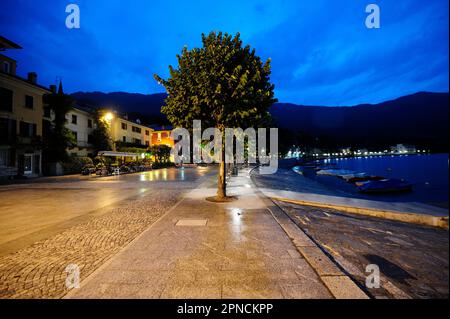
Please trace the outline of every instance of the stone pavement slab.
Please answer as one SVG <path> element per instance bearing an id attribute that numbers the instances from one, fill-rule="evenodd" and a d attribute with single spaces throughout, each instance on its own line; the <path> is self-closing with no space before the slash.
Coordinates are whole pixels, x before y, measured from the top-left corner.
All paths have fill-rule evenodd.
<path id="1" fill-rule="evenodd" d="M 86 279 L 81 273 L 81 288 L 72 290 L 65 298 L 334 298 L 313 269 L 298 251 L 290 239 L 273 217 L 261 198 L 255 191 L 247 174 L 241 174 L 237 177 L 230 178 L 228 185 L 228 194 L 238 196 L 238 200 L 226 203 L 214 203 L 206 201 L 206 197 L 214 195 L 216 190 L 215 177 L 209 180 L 186 195 L 184 199 L 119 253 Z"/>

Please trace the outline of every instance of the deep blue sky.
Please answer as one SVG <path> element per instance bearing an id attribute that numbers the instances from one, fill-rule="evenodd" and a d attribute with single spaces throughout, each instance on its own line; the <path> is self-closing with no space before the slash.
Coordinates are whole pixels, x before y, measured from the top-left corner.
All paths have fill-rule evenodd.
<path id="1" fill-rule="evenodd" d="M 314 105 L 350 105 L 367 102 L 374 103 L 419 91 L 431 91 L 448 92 L 449 79 L 448 8 L 448 0 L 420 0 L 359 0 L 225 1 L 181 1 L 53 0 L 3 0 L 0 4 L 0 34 L 20 44 L 23 50 L 5 52 L 19 61 L 18 74 L 25 75 L 29 70 L 38 72 L 40 83 L 47 85 L 55 82 L 57 77 L 61 77 L 66 91 L 124 91 L 150 94 L 165 91 L 152 79 L 154 73 L 167 77 L 168 65 L 177 63 L 175 56 L 185 44 L 191 48 L 200 45 L 200 33 L 219 30 L 231 33 L 240 32 L 244 41 L 254 47 L 260 56 L 272 59 L 272 79 L 276 87 L 276 96 L 280 101 Z M 65 26 L 65 6 L 70 3 L 79 4 L 81 12 L 81 28 L 69 30 Z M 365 8 L 368 3 L 377 3 L 381 9 L 381 29 L 367 29 L 364 23 L 366 15 Z"/>

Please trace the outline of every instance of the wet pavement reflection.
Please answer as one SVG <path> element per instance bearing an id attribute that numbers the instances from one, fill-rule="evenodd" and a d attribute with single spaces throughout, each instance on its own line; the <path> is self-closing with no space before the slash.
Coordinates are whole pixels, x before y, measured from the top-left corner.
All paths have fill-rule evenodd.
<path id="1" fill-rule="evenodd" d="M 105 207 L 113 206 L 126 200 L 132 200 L 144 196 L 149 192 L 153 194 L 160 192 L 166 194 L 173 189 L 183 189 L 188 190 L 193 188 L 197 179 L 206 174 L 215 173 L 213 168 L 203 168 L 199 169 L 193 168 L 167 168 L 144 172 L 124 175 L 104 177 L 68 176 L 47 178 L 0 186 L 0 250 L 2 244 L 36 232 L 47 230 L 54 226 L 87 216 L 95 215 L 98 210 Z"/>

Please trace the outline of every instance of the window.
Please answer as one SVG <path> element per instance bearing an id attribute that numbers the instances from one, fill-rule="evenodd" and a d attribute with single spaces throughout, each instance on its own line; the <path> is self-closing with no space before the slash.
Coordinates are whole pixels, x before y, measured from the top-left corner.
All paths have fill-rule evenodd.
<path id="1" fill-rule="evenodd" d="M 149 146 L 149 141 L 145 141 L 145 145 L 148 146 Z"/>
<path id="2" fill-rule="evenodd" d="M 33 97 L 28 95 L 25 95 L 25 107 L 31 109 L 33 109 Z"/>
<path id="3" fill-rule="evenodd" d="M 0 118 L 0 144 L 4 143 L 7 144 L 13 138 L 17 135 L 17 124 L 16 120 L 4 118 Z"/>
<path id="4" fill-rule="evenodd" d="M 137 133 L 141 133 L 141 128 L 133 126 L 132 129 L 132 131 Z"/>
<path id="5" fill-rule="evenodd" d="M 7 61 L 3 61 L 3 65 L 2 70 L 4 73 L 10 74 L 11 72 L 11 64 Z"/>
<path id="6" fill-rule="evenodd" d="M 161 133 L 158 133 L 157 137 L 157 141 L 160 142 L 162 139 Z"/>
<path id="7" fill-rule="evenodd" d="M 127 124 L 125 123 L 121 123 L 121 126 L 123 130 L 127 130 Z"/>
<path id="8" fill-rule="evenodd" d="M 150 134 L 149 130 L 146 130 L 145 133 L 145 135 L 149 136 L 149 132 Z"/>
<path id="9" fill-rule="evenodd" d="M 72 114 L 71 117 L 71 123 L 73 124 L 77 124 L 77 115 Z"/>
<path id="10" fill-rule="evenodd" d="M 13 91 L 3 88 L 0 87 L 0 111 L 3 111 L 12 112 L 13 100 Z"/>
<path id="11" fill-rule="evenodd" d="M 37 132 L 37 125 L 32 123 L 29 123 L 21 121 L 19 127 L 20 136 L 25 137 L 32 137 L 36 136 Z"/>
<path id="12" fill-rule="evenodd" d="M 9 162 L 9 153 L 8 149 L 0 149 L 0 166 L 8 166 Z"/>
<path id="13" fill-rule="evenodd" d="M 125 144 L 126 142 L 126 136 L 123 136 L 122 140 Z"/>
<path id="14" fill-rule="evenodd" d="M 28 123 L 21 121 L 19 125 L 19 130 L 20 136 L 24 137 L 28 137 L 29 135 L 29 123 Z"/>
<path id="15" fill-rule="evenodd" d="M 141 140 L 136 138 L 133 138 L 133 143 L 137 144 L 141 144 Z"/>
<path id="16" fill-rule="evenodd" d="M 88 118 L 87 123 L 88 128 L 92 128 L 93 127 L 93 123 L 91 119 L 89 119 Z"/>
<path id="17" fill-rule="evenodd" d="M 92 144 L 93 142 L 93 137 L 90 133 L 88 136 L 88 143 Z"/>

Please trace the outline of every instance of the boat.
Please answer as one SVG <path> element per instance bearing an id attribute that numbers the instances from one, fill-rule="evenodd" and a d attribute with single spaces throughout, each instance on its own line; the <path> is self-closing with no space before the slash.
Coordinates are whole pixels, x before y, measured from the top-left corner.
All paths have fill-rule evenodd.
<path id="1" fill-rule="evenodd" d="M 407 182 L 403 180 L 395 179 L 383 179 L 381 180 L 375 180 L 364 182 L 358 187 L 358 191 L 362 193 L 390 193 L 407 192 L 412 191 L 412 184 Z"/>
<path id="2" fill-rule="evenodd" d="M 337 176 L 340 177 L 342 176 L 351 174 L 355 174 L 355 172 L 350 170 L 338 169 L 323 169 L 316 172 L 317 176 L 318 175 Z"/>
<path id="3" fill-rule="evenodd" d="M 371 176 L 365 175 L 367 176 L 356 176 L 346 179 L 346 181 L 350 183 L 354 183 L 358 186 L 361 186 L 357 184 L 359 183 L 364 182 L 377 180 L 381 180 L 385 179 L 385 177 L 379 176 Z"/>
<path id="4" fill-rule="evenodd" d="M 336 164 L 334 163 L 331 163 L 327 164 L 315 165 L 314 169 L 317 171 L 324 170 L 335 170 L 336 168 Z"/>
<path id="5" fill-rule="evenodd" d="M 368 177 L 369 176 L 365 173 L 355 173 L 351 174 L 347 174 L 341 175 L 339 176 L 348 182 L 353 179 L 364 179 Z"/>

